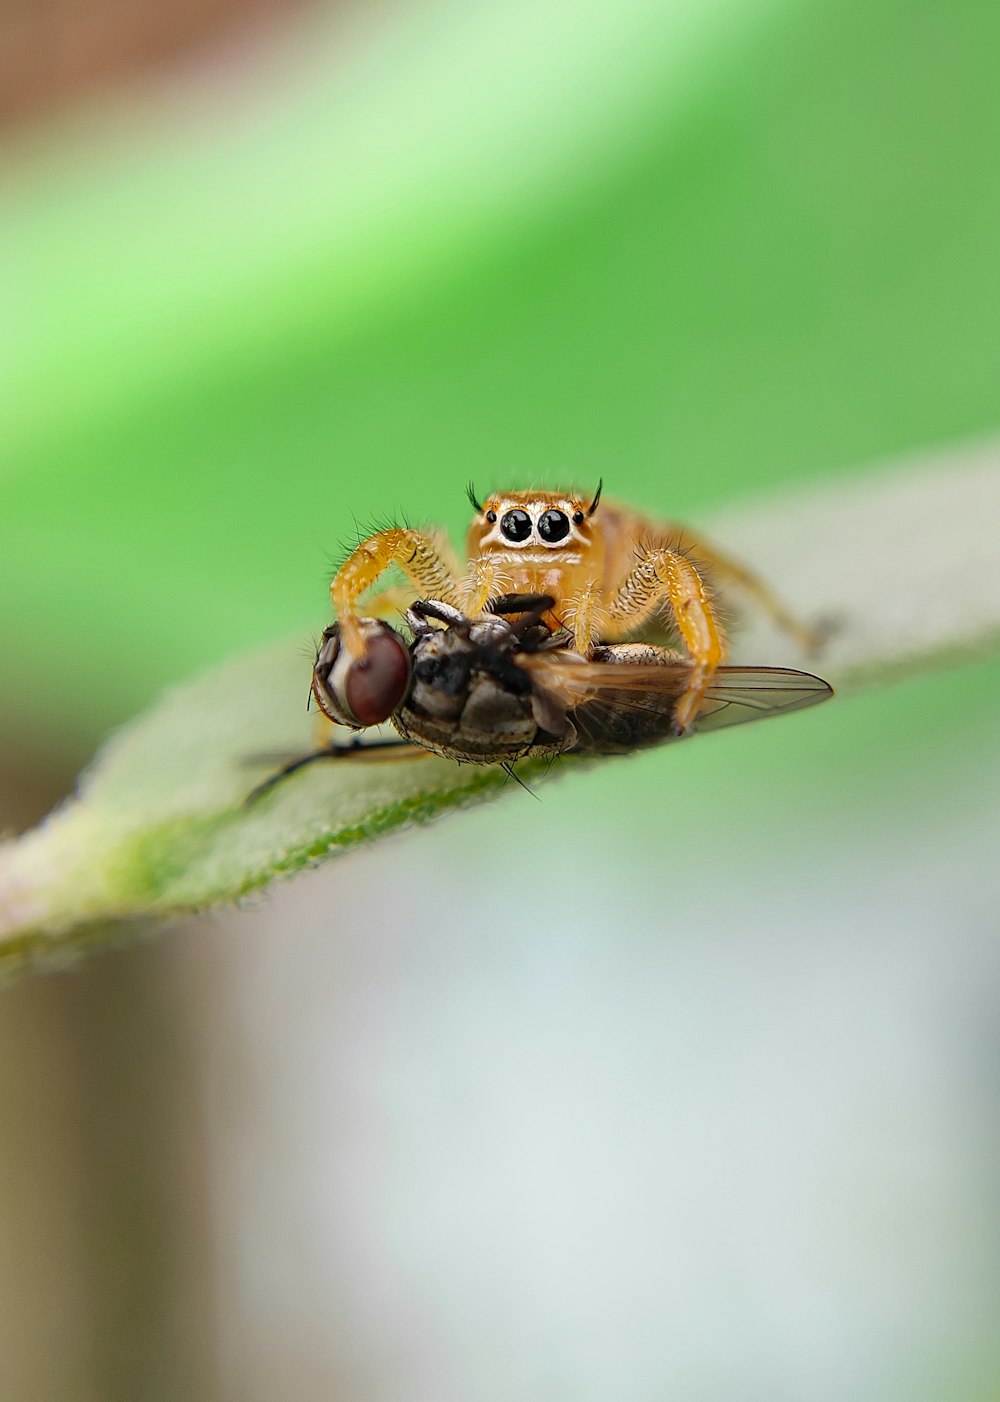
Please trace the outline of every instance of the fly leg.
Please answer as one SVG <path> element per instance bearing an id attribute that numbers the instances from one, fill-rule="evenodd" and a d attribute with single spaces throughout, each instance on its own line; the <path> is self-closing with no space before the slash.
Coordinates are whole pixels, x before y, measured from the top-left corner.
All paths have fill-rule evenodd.
<path id="1" fill-rule="evenodd" d="M 289 762 L 252 789 L 243 802 L 244 809 L 250 807 L 284 780 L 304 768 L 318 762 L 334 760 L 341 761 L 349 760 L 367 762 L 394 762 L 428 757 L 431 752 L 401 739 L 390 739 L 365 743 L 358 738 L 345 744 L 331 743 L 326 747 L 308 753 Z"/>

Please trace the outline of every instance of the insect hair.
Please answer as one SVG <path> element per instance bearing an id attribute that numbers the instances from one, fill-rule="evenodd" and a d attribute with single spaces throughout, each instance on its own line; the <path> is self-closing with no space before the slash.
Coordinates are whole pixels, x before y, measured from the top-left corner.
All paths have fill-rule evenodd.
<path id="1" fill-rule="evenodd" d="M 508 780 L 512 780 L 517 784 L 536 801 L 541 801 L 539 795 L 532 790 L 528 785 L 516 772 L 511 761 L 501 761 L 499 767 L 504 771 L 507 776 Z"/>
<path id="2" fill-rule="evenodd" d="M 738 628 L 743 612 L 740 606 L 740 598 L 734 597 L 736 591 L 720 590 L 710 565 L 700 561 L 698 555 L 698 544 L 696 540 L 686 541 L 686 529 L 682 525 L 677 527 L 676 534 L 667 539 L 665 547 L 690 563 L 698 573 L 705 593 L 724 631 L 728 635 Z M 636 559 L 640 560 L 663 543 L 647 536 L 639 538 L 633 550 Z M 669 613 L 661 616 L 669 619 Z"/>
<path id="3" fill-rule="evenodd" d="M 385 531 L 396 529 L 411 529 L 411 522 L 401 510 L 394 514 L 373 518 L 365 527 L 360 524 L 357 517 L 352 517 L 354 525 L 354 532 L 352 536 L 339 540 L 337 552 L 326 553 L 327 569 L 327 583 L 342 567 L 357 548 L 373 535 Z"/>
<path id="4" fill-rule="evenodd" d="M 527 483 L 520 481 L 517 487 L 510 487 L 497 489 L 489 494 L 498 496 L 502 498 L 517 493 L 534 493 L 542 497 L 547 496 L 569 498 L 578 498 L 584 495 L 575 486 L 548 486 L 540 485 L 537 478 Z M 601 499 L 604 483 L 600 477 L 593 496 L 585 511 L 588 517 L 595 513 Z M 482 512 L 483 506 L 476 493 L 474 485 L 471 481 L 466 487 L 466 494 L 475 511 Z"/>

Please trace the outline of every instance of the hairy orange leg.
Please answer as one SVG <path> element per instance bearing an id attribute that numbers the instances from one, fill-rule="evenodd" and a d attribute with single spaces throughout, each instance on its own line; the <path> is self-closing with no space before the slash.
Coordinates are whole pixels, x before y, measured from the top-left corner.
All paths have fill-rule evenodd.
<path id="1" fill-rule="evenodd" d="M 573 632 L 575 649 L 586 656 L 595 642 L 604 636 L 607 611 L 604 605 L 604 591 L 599 581 L 592 579 L 587 581 L 579 591 L 562 602 L 561 614 L 564 625 Z"/>
<path id="2" fill-rule="evenodd" d="M 509 571 L 488 558 L 480 556 L 469 563 L 462 604 L 463 610 L 468 616 L 475 616 L 482 613 L 488 601 L 509 592 L 511 577 Z"/>
<path id="3" fill-rule="evenodd" d="M 337 572 L 331 585 L 331 598 L 340 624 L 344 646 L 353 658 L 364 656 L 366 646 L 358 621 L 358 603 L 362 596 L 391 565 L 399 565 L 419 596 L 437 599 L 457 607 L 461 604 L 462 582 L 445 546 L 426 533 L 408 528 L 394 527 L 378 532 L 361 543 Z"/>
<path id="4" fill-rule="evenodd" d="M 791 612 L 769 586 L 753 571 L 684 527 L 669 525 L 657 531 L 656 544 L 666 545 L 668 540 L 672 542 L 674 549 L 680 549 L 693 560 L 696 565 L 707 569 L 710 577 L 722 587 L 735 586 L 743 591 L 787 634 L 806 652 L 817 651 L 823 640 L 822 634 L 807 626 Z"/>
<path id="5" fill-rule="evenodd" d="M 388 619 L 396 615 L 403 615 L 414 600 L 413 590 L 404 586 L 394 586 L 370 596 L 364 600 L 364 616 L 380 619 Z"/>
<path id="6" fill-rule="evenodd" d="M 691 561 L 667 547 L 661 547 L 647 552 L 621 584 L 608 612 L 607 639 L 621 638 L 632 632 L 663 604 L 668 603 L 692 664 L 687 686 L 676 707 L 675 718 L 678 729 L 685 730 L 692 725 L 716 669 L 725 656 L 726 640 L 709 598 L 704 581 Z"/>

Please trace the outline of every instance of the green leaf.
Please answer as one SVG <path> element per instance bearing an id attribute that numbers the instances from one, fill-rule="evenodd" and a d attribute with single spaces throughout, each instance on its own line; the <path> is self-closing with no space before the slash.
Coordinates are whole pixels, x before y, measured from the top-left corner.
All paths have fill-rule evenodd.
<path id="1" fill-rule="evenodd" d="M 75 794 L 37 829 L 0 850 L 0 959 L 10 963 L 61 953 L 94 936 L 95 922 L 182 913 L 242 897 L 270 881 L 404 826 L 516 789 L 498 769 L 435 760 L 317 765 L 294 776 L 249 809 L 242 804 L 249 790 L 275 766 L 264 754 L 300 754 L 311 747 L 311 724 L 304 705 L 310 661 L 299 638 L 236 659 L 168 695 L 104 747 Z M 1000 518 L 1000 445 L 990 443 L 737 510 L 712 522 L 712 535 L 748 560 L 774 561 L 768 577 L 806 618 L 832 617 L 839 625 L 819 669 L 842 693 L 1000 648 L 1000 573 L 996 568 L 995 522 Z M 755 621 L 736 655 L 757 664 L 809 664 L 786 643 Z M 526 767 L 534 784 L 544 781 L 545 766 Z"/>

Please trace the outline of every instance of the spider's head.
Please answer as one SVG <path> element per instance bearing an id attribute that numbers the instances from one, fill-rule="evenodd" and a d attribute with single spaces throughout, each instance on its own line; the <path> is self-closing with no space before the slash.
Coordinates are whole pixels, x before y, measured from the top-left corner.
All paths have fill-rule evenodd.
<path id="1" fill-rule="evenodd" d="M 494 493 L 480 503 L 470 485 L 469 497 L 476 514 L 469 531 L 468 545 L 470 557 L 483 553 L 527 551 L 534 555 L 540 551 L 578 555 L 587 553 L 594 542 L 597 528 L 594 518 L 602 490 L 600 483 L 595 494 L 582 496 L 574 492 L 548 492 L 532 490 Z"/>

